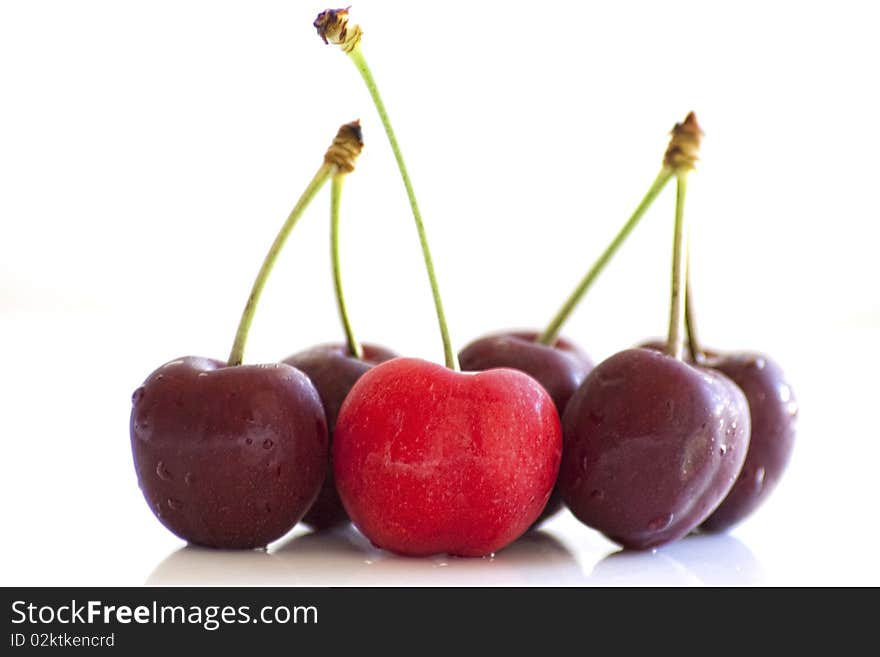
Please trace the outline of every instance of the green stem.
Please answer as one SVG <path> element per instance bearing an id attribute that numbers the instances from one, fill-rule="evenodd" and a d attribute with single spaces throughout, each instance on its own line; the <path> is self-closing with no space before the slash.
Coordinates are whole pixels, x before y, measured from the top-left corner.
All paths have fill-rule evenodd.
<path id="1" fill-rule="evenodd" d="M 688 248 L 687 262 L 685 304 L 685 323 L 688 339 L 688 345 L 692 360 L 696 363 L 701 363 L 704 359 L 704 355 L 699 341 L 695 317 L 692 291 L 690 258 Z"/>
<path id="2" fill-rule="evenodd" d="M 290 233 L 308 205 L 336 168 L 331 164 L 324 163 L 316 173 L 291 212 L 275 239 L 261 266 L 242 314 L 228 361 L 228 366 L 236 366 L 242 363 L 247 338 L 256 308 L 267 279 Z"/>
<path id="3" fill-rule="evenodd" d="M 557 339 L 563 325 L 568 319 L 583 297 L 629 235 L 638 224 L 646 211 L 674 174 L 671 168 L 663 167 L 640 203 L 625 224 L 588 271 L 539 337 L 538 342 L 547 345 L 552 345 Z"/>
<path id="4" fill-rule="evenodd" d="M 346 337 L 346 341 L 349 354 L 358 359 L 363 359 L 363 351 L 361 346 L 355 338 L 349 317 L 344 296 L 341 275 L 339 244 L 340 203 L 345 174 L 338 173 L 332 177 L 331 190 L 331 256 L 333 279 L 338 311 Z"/>
<path id="5" fill-rule="evenodd" d="M 424 261 L 431 287 L 436 314 L 443 344 L 445 363 L 448 368 L 458 370 L 458 364 L 452 346 L 426 233 L 411 181 L 385 107 L 369 67 L 358 44 L 347 53 L 362 76 L 374 103 L 386 133 L 403 181 L 412 211 L 418 234 Z"/>
<path id="6" fill-rule="evenodd" d="M 687 233 L 684 216 L 684 206 L 687 187 L 687 170 L 677 173 L 677 191 L 675 211 L 675 223 L 673 247 L 672 280 L 671 302 L 667 350 L 667 354 L 679 360 L 683 360 L 685 319 L 685 299 L 687 280 Z"/>

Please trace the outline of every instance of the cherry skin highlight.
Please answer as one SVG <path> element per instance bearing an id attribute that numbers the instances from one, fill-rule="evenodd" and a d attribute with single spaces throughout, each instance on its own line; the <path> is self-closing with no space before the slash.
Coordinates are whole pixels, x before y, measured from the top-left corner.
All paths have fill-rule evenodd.
<path id="1" fill-rule="evenodd" d="M 359 359 L 351 355 L 345 344 L 328 344 L 316 346 L 288 357 L 283 362 L 297 368 L 308 376 L 320 396 L 327 422 L 329 440 L 331 445 L 340 407 L 356 381 L 373 366 L 396 357 L 395 353 L 381 346 L 362 343 L 363 358 Z M 327 474 L 318 497 L 301 521 L 316 530 L 323 530 L 348 522 L 348 516 L 337 493 L 330 454 L 328 449 Z"/>
<path id="2" fill-rule="evenodd" d="M 594 368 L 571 399 L 563 417 L 564 451 L 558 482 L 566 504 L 577 518 L 626 548 L 643 549 L 654 547 L 679 539 L 704 521 L 728 494 L 741 469 L 748 449 L 750 424 L 747 401 L 738 387 L 718 372 L 692 366 L 669 356 L 649 349 L 631 349 L 616 354 Z"/>
<path id="3" fill-rule="evenodd" d="M 463 371 L 481 371 L 496 368 L 511 368 L 524 372 L 540 383 L 550 395 L 561 418 L 570 398 L 593 367 L 593 362 L 585 352 L 569 340 L 559 337 L 553 345 L 546 345 L 537 341 L 539 331 L 506 331 L 485 336 L 470 343 L 459 353 L 459 361 Z M 559 489 L 555 488 L 546 506 L 536 521 L 535 526 L 554 515 L 564 507 Z"/>
<path id="4" fill-rule="evenodd" d="M 163 525 L 189 543 L 213 548 L 244 549 L 262 547 L 284 535 L 296 524 L 316 498 L 325 475 L 328 449 L 326 422 L 318 393 L 305 375 L 287 364 L 228 366 L 223 361 L 186 356 L 159 367 L 134 393 L 130 425 L 132 452 L 139 483 L 148 505 Z"/>
<path id="5" fill-rule="evenodd" d="M 555 482 L 561 456 L 561 434 L 559 416 L 549 395 L 536 381 L 516 370 L 500 369 L 466 375 L 419 359 L 399 358 L 373 367 L 358 380 L 340 409 L 332 450 L 338 492 L 353 523 L 377 546 L 403 555 L 420 556 L 444 553 L 462 556 L 484 556 L 500 550 L 524 533 L 544 508 Z"/>
<path id="6" fill-rule="evenodd" d="M 781 368 L 767 356 L 751 353 L 718 354 L 707 351 L 704 365 L 723 373 L 739 386 L 748 401 L 751 419 L 751 440 L 744 465 L 732 489 L 718 508 L 701 524 L 701 529 L 716 532 L 724 531 L 740 522 L 756 510 L 771 494 L 787 467 L 794 445 L 797 410 L 797 402 Z"/>

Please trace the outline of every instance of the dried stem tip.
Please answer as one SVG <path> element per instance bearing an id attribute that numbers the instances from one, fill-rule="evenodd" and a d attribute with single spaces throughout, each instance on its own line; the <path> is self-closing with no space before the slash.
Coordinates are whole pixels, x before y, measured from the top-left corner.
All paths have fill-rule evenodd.
<path id="1" fill-rule="evenodd" d="M 704 133 L 697 122 L 694 112 L 690 112 L 682 123 L 677 123 L 672 130 L 670 142 L 664 157 L 664 165 L 678 173 L 686 172 L 694 169 L 702 137 Z"/>
<path id="2" fill-rule="evenodd" d="M 359 120 L 345 124 L 340 127 L 335 138 L 324 156 L 325 163 L 336 167 L 339 172 L 349 173 L 354 170 L 354 163 L 363 148 L 362 132 Z"/>
<path id="3" fill-rule="evenodd" d="M 313 24 L 325 44 L 331 43 L 340 46 L 344 52 L 349 53 L 359 44 L 362 34 L 361 26 L 355 25 L 349 26 L 348 21 L 349 8 L 342 9 L 327 9 L 318 15 Z"/>

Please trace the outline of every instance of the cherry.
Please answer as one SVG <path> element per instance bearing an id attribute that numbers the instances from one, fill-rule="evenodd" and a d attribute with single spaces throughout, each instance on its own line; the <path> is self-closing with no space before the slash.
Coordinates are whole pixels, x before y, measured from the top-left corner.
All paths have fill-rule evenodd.
<path id="1" fill-rule="evenodd" d="M 558 482 L 568 508 L 582 521 L 625 547 L 641 549 L 657 546 L 681 538 L 702 522 L 728 493 L 742 466 L 748 445 L 749 419 L 747 403 L 741 391 L 722 374 L 694 367 L 666 354 L 646 349 L 633 349 L 620 352 L 596 366 L 572 398 L 563 418 L 564 453 Z"/>
<path id="2" fill-rule="evenodd" d="M 541 384 L 549 394 L 561 416 L 570 398 L 593 366 L 590 357 L 573 343 L 563 338 L 558 338 L 553 345 L 546 345 L 538 341 L 538 331 L 513 331 L 499 333 L 483 337 L 469 344 L 459 355 L 460 367 L 465 371 L 480 371 L 503 367 L 516 369 L 529 375 Z M 539 524 L 562 509 L 563 503 L 559 491 L 555 490 L 535 524 Z"/>
<path id="3" fill-rule="evenodd" d="M 523 371 L 542 384 L 553 400 L 561 415 L 569 399 L 594 364 L 589 356 L 574 343 L 564 338 L 558 338 L 552 346 L 537 341 L 538 333 L 534 331 L 509 331 L 488 335 L 472 342 L 459 353 L 459 361 L 463 371 L 480 371 L 500 367 L 507 367 Z"/>
<path id="4" fill-rule="evenodd" d="M 328 344 L 314 347 L 286 358 L 284 362 L 295 367 L 307 375 L 319 393 L 327 421 L 329 436 L 332 445 L 338 413 L 343 401 L 356 381 L 373 366 L 396 357 L 394 352 L 376 345 L 363 344 L 363 354 L 361 358 L 352 357 L 345 344 Z M 318 530 L 326 529 L 349 521 L 348 517 L 337 492 L 330 453 L 328 451 L 327 475 L 317 499 L 301 521 Z"/>
<path id="5" fill-rule="evenodd" d="M 163 525 L 191 544 L 220 548 L 243 549 L 262 547 L 287 533 L 311 505 L 324 478 L 328 446 L 326 424 L 318 394 L 305 374 L 285 364 L 228 367 L 223 361 L 185 356 L 162 366 L 152 373 L 135 393 L 131 422 L 132 447 L 138 479 L 148 504 Z"/>
<path id="6" fill-rule="evenodd" d="M 772 493 L 785 471 L 793 451 L 798 407 L 791 387 L 780 366 L 766 355 L 754 352 L 722 353 L 697 349 L 699 365 L 721 372 L 743 391 L 749 407 L 751 429 L 749 447 L 743 467 L 730 493 L 700 528 L 707 531 L 722 532 L 739 523 L 754 512 Z M 664 347 L 659 341 L 649 340 L 640 345 L 644 348 L 662 351 Z M 693 357 L 689 351 L 689 361 L 693 362 Z"/>
<path id="7" fill-rule="evenodd" d="M 700 528 L 707 531 L 721 532 L 739 523 L 757 509 L 775 489 L 787 466 L 794 446 L 797 406 L 792 389 L 779 365 L 766 355 L 753 352 L 720 353 L 702 348 L 697 337 L 692 298 L 692 287 L 688 280 L 686 294 L 686 324 L 688 335 L 688 357 L 690 361 L 721 372 L 733 381 L 743 392 L 749 405 L 751 430 L 749 448 L 744 465 L 730 493 Z M 664 349 L 657 341 L 653 340 L 643 344 L 648 348 Z"/>
<path id="8" fill-rule="evenodd" d="M 744 465 L 732 489 L 717 509 L 700 525 L 706 531 L 723 531 L 740 522 L 757 509 L 773 491 L 788 465 L 794 445 L 797 404 L 782 369 L 769 357 L 756 353 L 742 352 L 723 355 L 707 352 L 704 365 L 725 374 L 742 390 L 748 402 L 751 420 L 751 438 Z"/>
<path id="9" fill-rule="evenodd" d="M 692 170 L 702 133 L 692 112 L 683 123 L 676 125 L 663 165 L 676 173 L 677 194 L 669 336 L 664 354 L 648 349 L 630 349 L 614 355 L 595 367 L 569 402 L 563 417 L 564 447 L 559 485 L 566 503 L 577 518 L 627 548 L 642 549 L 658 546 L 682 537 L 703 522 L 729 492 L 740 471 L 747 452 L 750 426 L 748 406 L 742 391 L 721 373 L 683 362 L 685 310 L 684 294 L 686 275 L 684 204 L 688 171 Z"/>
<path id="10" fill-rule="evenodd" d="M 339 45 L 356 66 L 373 100 L 397 163 L 411 208 L 434 301 L 447 370 L 421 360 L 397 359 L 375 366 L 355 384 L 340 411 L 332 450 L 336 482 L 342 501 L 355 524 L 377 545 L 406 554 L 449 552 L 466 555 L 483 555 L 499 549 L 522 533 L 536 517 L 548 499 L 558 465 L 559 419 L 549 395 L 531 377 L 508 370 L 496 370 L 473 377 L 458 373 L 423 221 L 402 154 L 377 86 L 362 51 L 360 26 L 349 25 L 347 8 L 323 11 L 313 23 L 324 42 Z M 533 453 L 523 452 L 523 440 L 531 441 Z M 491 404 L 491 408 L 480 408 L 480 399 Z M 524 399 L 532 400 L 530 409 L 521 405 Z"/>
<path id="11" fill-rule="evenodd" d="M 691 358 L 700 364 L 725 374 L 742 390 L 749 404 L 751 429 L 749 448 L 744 465 L 731 491 L 701 527 L 705 531 L 722 532 L 739 523 L 756 510 L 772 493 L 787 467 L 794 445 L 796 420 L 798 407 L 791 388 L 780 366 L 766 355 L 752 352 L 721 353 L 702 349 L 697 336 L 694 306 L 692 298 L 692 287 L 688 279 L 686 293 L 686 322 Z"/>
<path id="12" fill-rule="evenodd" d="M 482 556 L 498 551 L 525 532 L 545 506 L 556 479 L 561 455 L 561 435 L 558 415 L 548 394 L 537 382 L 519 371 L 498 368 L 478 374 L 463 374 L 419 359 L 397 358 L 372 368 L 356 382 L 340 411 L 332 448 L 336 483 L 345 507 L 356 526 L 377 546 L 400 554 L 418 556 L 446 553 L 462 556 Z"/>
<path id="13" fill-rule="evenodd" d="M 240 549 L 261 547 L 289 532 L 315 500 L 325 475 L 328 450 L 327 425 L 319 394 L 305 374 L 287 364 L 242 365 L 245 344 L 259 298 L 284 243 L 312 198 L 329 178 L 350 167 L 361 146 L 359 125 L 342 125 L 322 164 L 282 227 L 263 262 L 243 311 L 228 362 L 189 356 L 170 361 L 153 372 L 134 393 L 130 429 L 134 465 L 145 499 L 162 524 L 182 539 L 205 547 Z"/>

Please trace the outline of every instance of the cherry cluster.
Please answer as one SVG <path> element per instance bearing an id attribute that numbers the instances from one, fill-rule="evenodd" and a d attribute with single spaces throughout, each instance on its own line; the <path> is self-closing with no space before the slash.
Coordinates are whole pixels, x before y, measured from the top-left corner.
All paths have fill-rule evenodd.
<path id="1" fill-rule="evenodd" d="M 361 31 L 342 9 L 321 12 L 314 24 L 324 42 L 338 45 L 352 60 L 367 85 L 397 161 L 413 213 L 443 341 L 445 367 L 356 341 L 344 300 L 338 247 L 341 189 L 363 146 L 359 121 L 341 126 L 321 165 L 279 232 L 257 275 L 227 361 L 187 356 L 162 365 L 134 392 L 130 427 L 132 450 L 140 487 L 157 518 L 176 535 L 196 545 L 232 549 L 260 548 L 284 535 L 300 520 L 318 531 L 351 521 L 377 546 L 400 554 L 482 556 L 498 551 L 566 505 L 578 519 L 626 548 L 647 549 L 676 540 L 693 531 L 723 531 L 744 519 L 766 499 L 785 469 L 792 451 L 797 405 L 780 367 L 763 354 L 703 350 L 698 343 L 689 283 L 684 198 L 703 134 L 693 113 L 674 127 L 661 170 L 639 205 L 543 331 L 500 331 L 472 342 L 457 355 L 453 352 L 422 218 L 396 138 L 361 47 Z M 624 350 L 597 365 L 576 344 L 560 336 L 560 329 L 661 191 L 673 178 L 677 184 L 668 339 Z M 263 287 L 290 233 L 312 199 L 331 180 L 331 249 L 336 299 L 346 342 L 319 345 L 272 364 L 242 365 L 246 339 Z"/>

